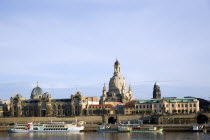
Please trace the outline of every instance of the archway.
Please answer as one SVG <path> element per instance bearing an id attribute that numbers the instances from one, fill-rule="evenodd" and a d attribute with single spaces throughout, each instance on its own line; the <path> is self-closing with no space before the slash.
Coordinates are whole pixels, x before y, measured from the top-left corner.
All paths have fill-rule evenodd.
<path id="1" fill-rule="evenodd" d="M 115 124 L 117 121 L 118 120 L 113 117 L 111 117 L 108 119 L 108 123 Z"/>
<path id="2" fill-rule="evenodd" d="M 197 123 L 200 124 L 208 123 L 208 117 L 204 115 L 198 115 L 197 118 Z"/>

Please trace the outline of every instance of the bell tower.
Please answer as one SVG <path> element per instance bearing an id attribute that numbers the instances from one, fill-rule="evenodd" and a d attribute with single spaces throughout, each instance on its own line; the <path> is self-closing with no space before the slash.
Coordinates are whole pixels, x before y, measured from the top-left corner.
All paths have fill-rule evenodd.
<path id="1" fill-rule="evenodd" d="M 161 92 L 159 84 L 156 82 L 153 89 L 153 99 L 161 99 Z"/>

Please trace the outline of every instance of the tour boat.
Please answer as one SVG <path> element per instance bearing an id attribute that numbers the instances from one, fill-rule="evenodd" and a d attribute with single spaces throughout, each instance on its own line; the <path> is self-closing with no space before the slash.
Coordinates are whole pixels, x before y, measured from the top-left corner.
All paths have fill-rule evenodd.
<path id="1" fill-rule="evenodd" d="M 36 123 L 20 124 L 16 124 L 13 129 L 8 129 L 8 132 L 11 133 L 16 133 L 33 132 L 81 132 L 79 131 L 84 130 L 84 126 L 77 126 L 77 123 L 73 124 L 74 123 L 57 122 L 45 122 L 47 123 L 34 124 Z"/>
<path id="2" fill-rule="evenodd" d="M 108 125 L 109 126 L 100 126 L 100 127 L 98 131 L 99 132 L 163 132 L 163 129 L 159 128 L 161 129 L 157 129 L 157 127 L 151 127 L 153 126 L 149 127 L 141 126 L 137 125 L 139 126 L 134 125 L 136 126 L 132 125 L 119 125 L 118 127 L 112 128 Z"/>
<path id="3" fill-rule="evenodd" d="M 100 126 L 99 130 L 96 131 L 99 132 L 110 132 L 110 133 L 114 132 L 118 132 L 118 130 L 116 129 L 112 129 L 110 125 L 106 125 L 108 126 Z"/>
<path id="4" fill-rule="evenodd" d="M 153 126 L 149 127 L 142 126 L 140 127 L 133 127 L 131 132 L 163 132 L 163 129 L 162 128 L 158 129 L 156 128 L 158 127 L 151 127 Z"/>
<path id="5" fill-rule="evenodd" d="M 118 131 L 121 132 L 131 132 L 132 131 L 132 127 L 126 126 L 118 126 Z"/>

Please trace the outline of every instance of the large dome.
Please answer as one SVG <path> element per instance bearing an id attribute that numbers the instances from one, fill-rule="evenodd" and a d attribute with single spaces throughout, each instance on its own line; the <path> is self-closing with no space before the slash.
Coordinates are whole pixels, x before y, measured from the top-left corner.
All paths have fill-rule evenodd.
<path id="1" fill-rule="evenodd" d="M 31 93 L 31 99 L 37 99 L 43 95 L 43 90 L 39 87 L 38 86 L 34 88 Z"/>

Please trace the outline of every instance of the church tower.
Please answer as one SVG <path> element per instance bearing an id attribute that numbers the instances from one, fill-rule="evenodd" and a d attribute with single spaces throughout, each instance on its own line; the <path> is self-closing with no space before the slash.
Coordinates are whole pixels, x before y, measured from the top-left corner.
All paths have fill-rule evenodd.
<path id="1" fill-rule="evenodd" d="M 107 102 L 122 102 L 124 103 L 131 100 L 132 96 L 131 93 L 132 95 L 131 87 L 127 93 L 126 88 L 126 84 L 125 79 L 121 74 L 120 64 L 118 60 L 116 60 L 116 62 L 114 64 L 114 71 L 113 75 L 110 79 L 109 84 L 109 88 L 107 93 L 106 89 L 105 85 L 104 85 L 101 98 L 100 101 L 101 104 Z"/>
<path id="2" fill-rule="evenodd" d="M 159 84 L 156 82 L 153 89 L 153 99 L 161 99 L 161 92 Z"/>

